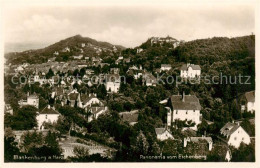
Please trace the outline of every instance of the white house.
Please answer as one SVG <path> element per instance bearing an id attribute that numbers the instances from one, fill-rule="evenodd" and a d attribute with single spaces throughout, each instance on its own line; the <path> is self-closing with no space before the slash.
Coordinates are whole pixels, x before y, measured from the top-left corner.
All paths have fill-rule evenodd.
<path id="1" fill-rule="evenodd" d="M 96 93 L 92 93 L 94 94 L 87 94 L 89 95 L 85 94 L 82 94 L 80 100 L 79 107 L 84 108 L 91 105 L 96 104 L 102 104 L 101 102 L 97 97 Z"/>
<path id="2" fill-rule="evenodd" d="M 175 95 L 171 96 L 170 100 L 171 108 L 168 108 L 167 118 L 167 122 L 168 126 L 171 126 L 173 121 L 178 120 L 185 121 L 185 120 L 194 122 L 195 124 L 196 125 L 190 128 L 197 131 L 197 125 L 201 123 L 202 118 L 202 114 L 200 113 L 201 107 L 199 100 L 195 95 L 185 95 L 185 93 L 182 94 L 184 95 Z"/>
<path id="3" fill-rule="evenodd" d="M 169 71 L 171 69 L 171 65 L 169 64 L 161 64 L 160 72 L 161 71 Z"/>
<path id="4" fill-rule="evenodd" d="M 209 152 L 210 150 L 211 152 L 213 145 L 213 141 L 211 137 L 207 137 L 203 136 L 201 137 L 190 137 L 184 138 L 184 147 L 186 147 L 188 142 L 201 143 L 205 143 L 205 141 L 208 145 Z"/>
<path id="5" fill-rule="evenodd" d="M 173 136 L 167 128 L 155 128 L 155 130 L 157 137 L 158 140 L 163 141 L 169 139 L 174 139 L 174 137 Z"/>
<path id="6" fill-rule="evenodd" d="M 143 83 L 147 86 L 156 86 L 157 82 L 156 76 L 155 78 L 151 73 L 147 72 L 143 72 L 142 75 L 142 79 Z"/>
<path id="7" fill-rule="evenodd" d="M 86 112 L 90 112 L 92 114 L 89 114 L 88 118 L 88 122 L 92 121 L 93 119 L 97 119 L 99 116 L 107 111 L 108 111 L 108 110 L 107 106 L 97 106 L 93 107 L 89 106 L 91 107 L 86 107 L 85 110 Z"/>
<path id="8" fill-rule="evenodd" d="M 38 108 L 39 108 L 39 99 L 38 95 L 35 94 L 35 93 L 31 95 L 30 95 L 28 91 L 27 96 L 27 100 L 21 100 L 17 103 L 21 106 L 20 107 L 27 105 L 30 105 L 35 107 Z"/>
<path id="9" fill-rule="evenodd" d="M 245 111 L 253 113 L 255 110 L 255 91 L 249 91 L 251 92 L 247 92 L 244 94 L 245 100 L 245 101 L 246 102 L 242 103 L 241 107 L 241 111 Z"/>
<path id="10" fill-rule="evenodd" d="M 110 75 L 106 75 L 105 86 L 107 91 L 111 93 L 117 93 L 119 90 L 121 81 L 120 80 L 120 76 L 117 74 L 108 74 Z"/>
<path id="11" fill-rule="evenodd" d="M 221 128 L 220 133 L 227 138 L 227 144 L 236 147 L 234 148 L 239 148 L 242 142 L 248 145 L 251 141 L 250 142 L 250 137 L 246 131 L 238 124 L 240 123 L 232 123 L 228 122 L 225 126 Z"/>
<path id="12" fill-rule="evenodd" d="M 190 63 L 182 65 L 181 69 L 180 67 L 181 77 L 184 78 L 192 78 L 199 77 L 201 74 L 201 69 L 199 65 L 189 64 Z"/>
<path id="13" fill-rule="evenodd" d="M 6 114 L 7 113 L 11 115 L 13 115 L 13 109 L 10 104 L 5 104 L 5 108 L 4 113 Z"/>
<path id="14" fill-rule="evenodd" d="M 38 114 L 36 118 L 38 126 L 39 131 L 44 129 L 44 123 L 53 123 L 57 121 L 59 116 L 60 116 L 60 113 L 55 110 L 54 108 L 50 107 L 50 105 L 47 106 Z"/>

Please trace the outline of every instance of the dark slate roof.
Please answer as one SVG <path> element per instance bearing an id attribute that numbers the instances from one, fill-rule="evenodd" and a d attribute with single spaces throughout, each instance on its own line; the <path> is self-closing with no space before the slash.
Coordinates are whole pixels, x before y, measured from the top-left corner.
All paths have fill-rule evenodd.
<path id="1" fill-rule="evenodd" d="M 134 122 L 138 122 L 138 118 L 139 114 L 138 111 L 134 111 L 130 112 L 123 112 L 119 113 L 119 114 L 123 121 L 125 121 L 129 123 Z"/>
<path id="2" fill-rule="evenodd" d="M 199 99 L 194 95 L 185 95 L 184 97 L 184 101 L 182 101 L 182 96 L 180 95 L 175 95 L 171 96 L 171 101 L 173 109 L 180 110 L 201 110 L 201 106 L 199 102 Z"/>
<path id="3" fill-rule="evenodd" d="M 155 128 L 155 131 L 157 135 L 161 135 L 162 134 L 166 131 L 168 131 L 167 128 Z"/>
<path id="4" fill-rule="evenodd" d="M 90 96 L 86 94 L 82 94 L 81 97 L 81 101 L 85 104 L 93 98 L 98 98 L 93 94 L 90 95 Z"/>
<path id="5" fill-rule="evenodd" d="M 194 70 L 201 70 L 200 66 L 199 65 L 189 64 L 191 65 L 183 64 L 180 69 L 181 70 L 188 70 L 189 66 L 190 67 Z"/>
<path id="6" fill-rule="evenodd" d="M 47 106 L 39 113 L 42 114 L 59 114 L 59 112 L 50 107 L 49 109 Z"/>
<path id="7" fill-rule="evenodd" d="M 246 91 L 245 96 L 247 100 L 247 102 L 255 102 L 255 91 L 249 91 L 251 92 L 247 92 Z"/>
<path id="8" fill-rule="evenodd" d="M 223 135 L 228 137 L 237 130 L 240 126 L 235 123 L 232 123 L 228 122 L 225 126 L 221 128 L 221 130 L 220 131 L 222 135 L 223 133 Z"/>

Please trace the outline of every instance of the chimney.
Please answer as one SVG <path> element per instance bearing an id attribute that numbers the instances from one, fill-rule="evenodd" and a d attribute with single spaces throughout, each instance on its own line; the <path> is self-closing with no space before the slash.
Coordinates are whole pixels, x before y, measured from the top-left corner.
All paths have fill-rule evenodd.
<path id="1" fill-rule="evenodd" d="M 50 105 L 48 105 L 48 109 L 50 109 Z"/>
<path id="2" fill-rule="evenodd" d="M 182 101 L 183 102 L 185 102 L 185 92 L 183 90 Z"/>

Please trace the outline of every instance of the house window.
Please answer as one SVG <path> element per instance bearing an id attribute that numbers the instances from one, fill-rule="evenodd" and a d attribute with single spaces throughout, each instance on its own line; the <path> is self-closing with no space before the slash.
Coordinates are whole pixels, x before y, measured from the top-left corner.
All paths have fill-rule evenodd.
<path id="1" fill-rule="evenodd" d="M 46 114 L 45 119 L 47 119 L 47 115 Z"/>
<path id="2" fill-rule="evenodd" d="M 244 141 L 244 138 L 242 138 L 242 141 Z"/>
<path id="3" fill-rule="evenodd" d="M 178 114 L 178 110 L 176 110 L 176 114 Z"/>
<path id="4" fill-rule="evenodd" d="M 237 140 L 236 136 L 235 138 L 234 136 L 234 140 Z"/>
<path id="5" fill-rule="evenodd" d="M 195 110 L 192 111 L 195 112 Z"/>
<path id="6" fill-rule="evenodd" d="M 188 114 L 188 111 L 186 111 L 186 114 Z"/>

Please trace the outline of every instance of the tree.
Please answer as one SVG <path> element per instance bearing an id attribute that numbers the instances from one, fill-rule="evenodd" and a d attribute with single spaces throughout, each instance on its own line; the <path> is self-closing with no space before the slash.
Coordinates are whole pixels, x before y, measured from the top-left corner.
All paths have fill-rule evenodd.
<path id="1" fill-rule="evenodd" d="M 35 155 L 35 148 L 38 148 L 42 146 L 44 141 L 42 133 L 38 133 L 35 131 L 31 133 L 29 132 L 28 132 L 22 135 L 24 140 L 23 141 L 22 146 L 24 151 L 30 155 Z"/>
<path id="2" fill-rule="evenodd" d="M 46 78 L 49 79 L 54 76 L 54 73 L 52 69 L 50 68 L 47 74 L 46 73 Z"/>
<path id="3" fill-rule="evenodd" d="M 49 131 L 44 140 L 45 142 L 46 147 L 50 150 L 49 151 L 48 154 L 45 155 L 61 155 L 61 150 L 59 146 L 59 142 L 58 144 L 56 133 Z"/>
<path id="4" fill-rule="evenodd" d="M 237 149 L 233 148 L 232 151 L 232 157 L 231 161 L 236 162 L 255 162 L 255 146 L 254 142 L 252 142 L 248 145 L 247 145 L 242 142 L 240 145 L 241 146 Z"/>
<path id="5" fill-rule="evenodd" d="M 37 109 L 35 107 L 31 106 L 25 106 L 18 110 L 18 113 L 13 116 L 12 124 L 11 127 L 16 130 L 28 130 L 32 129 L 37 126 L 36 115 L 37 115 L 36 113 Z"/>
<path id="6" fill-rule="evenodd" d="M 84 158 L 89 156 L 89 149 L 88 149 L 84 147 L 76 146 L 78 147 L 74 147 L 73 151 L 75 155 L 78 159 L 84 159 Z"/>
<path id="7" fill-rule="evenodd" d="M 249 120 L 248 119 L 244 119 L 241 124 L 240 124 L 243 129 L 251 136 L 255 136 L 255 125 L 251 124 Z"/>
<path id="8" fill-rule="evenodd" d="M 208 130 L 208 126 L 207 122 L 203 119 L 201 123 L 197 126 L 198 130 L 198 134 L 199 132 L 201 135 L 205 135 L 203 134 Z"/>
<path id="9" fill-rule="evenodd" d="M 136 142 L 134 148 L 134 150 L 138 157 L 138 155 L 146 155 L 148 152 L 149 147 L 149 143 L 148 143 L 146 138 L 142 131 L 140 131 L 138 137 L 137 135 Z"/>
<path id="10" fill-rule="evenodd" d="M 8 129 L 5 129 L 4 142 L 4 161 L 7 162 L 12 162 L 13 160 L 14 155 L 19 155 L 20 152 L 18 147 L 17 146 L 17 142 L 15 142 L 15 138 L 13 133 L 11 129 L 10 128 L 6 128 Z"/>
<path id="11" fill-rule="evenodd" d="M 106 99 L 105 98 L 107 94 L 107 91 L 104 84 L 102 84 L 98 86 L 97 89 L 96 94 L 97 92 L 97 97 L 102 99 Z"/>

